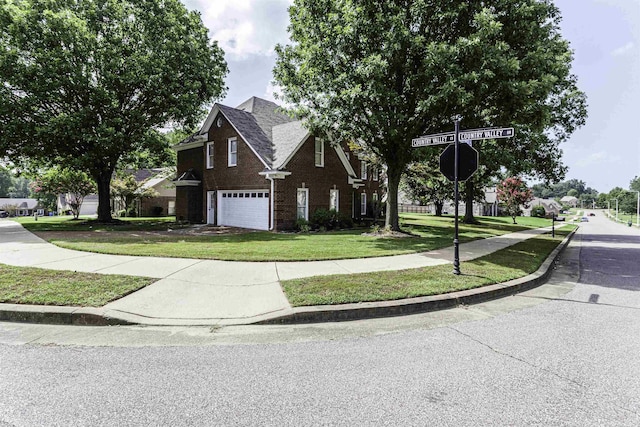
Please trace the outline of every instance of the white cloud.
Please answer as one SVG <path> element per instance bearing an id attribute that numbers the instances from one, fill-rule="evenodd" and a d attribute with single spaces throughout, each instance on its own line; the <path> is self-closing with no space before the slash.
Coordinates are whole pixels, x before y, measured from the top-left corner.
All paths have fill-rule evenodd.
<path id="1" fill-rule="evenodd" d="M 287 27 L 289 23 L 288 9 L 293 0 L 186 0 L 187 7 L 201 12 L 204 24 L 209 29 L 211 38 L 217 41 L 224 50 L 228 60 L 243 60 L 253 55 L 270 56 L 274 54 L 274 48 L 277 43 L 284 43 L 288 41 Z"/>
<path id="2" fill-rule="evenodd" d="M 599 152 L 592 153 L 585 157 L 581 158 L 577 161 L 576 161 L 575 165 L 582 168 L 588 167 L 594 165 L 601 165 L 604 163 L 615 163 L 621 160 L 619 156 L 613 155 L 605 151 L 601 151 Z"/>
<path id="3" fill-rule="evenodd" d="M 635 45 L 633 42 L 630 42 L 620 47 L 614 50 L 610 53 L 614 56 L 621 56 L 634 49 Z"/>

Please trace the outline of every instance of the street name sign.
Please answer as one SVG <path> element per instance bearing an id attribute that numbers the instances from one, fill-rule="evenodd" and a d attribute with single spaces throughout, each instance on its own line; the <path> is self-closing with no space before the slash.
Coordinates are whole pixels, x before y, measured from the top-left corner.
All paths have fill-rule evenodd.
<path id="1" fill-rule="evenodd" d="M 459 141 L 470 140 L 494 139 L 499 138 L 509 138 L 514 136 L 514 128 L 485 128 L 483 129 L 477 129 L 460 131 L 459 136 Z"/>
<path id="2" fill-rule="evenodd" d="M 443 150 L 440 156 L 440 169 L 444 176 L 454 182 L 454 251 L 453 274 L 460 275 L 459 238 L 458 222 L 459 206 L 459 181 L 464 181 L 470 178 L 478 168 L 479 158 L 478 151 L 471 146 L 472 140 L 479 140 L 503 138 L 509 138 L 515 135 L 514 128 L 487 128 L 466 130 L 460 131 L 461 116 L 455 116 L 454 121 L 455 131 L 453 132 L 421 136 L 412 140 L 412 147 L 419 147 L 446 144 L 451 144 Z M 468 143 L 461 144 L 461 140 Z"/>
<path id="3" fill-rule="evenodd" d="M 422 136 L 418 138 L 412 139 L 412 148 L 427 146 L 446 144 L 453 143 L 455 140 L 455 132 L 438 134 Z"/>

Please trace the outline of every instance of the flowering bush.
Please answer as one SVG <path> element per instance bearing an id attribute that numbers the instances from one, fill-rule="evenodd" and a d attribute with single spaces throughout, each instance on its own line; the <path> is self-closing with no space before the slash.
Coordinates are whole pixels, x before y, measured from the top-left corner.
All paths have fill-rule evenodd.
<path id="1" fill-rule="evenodd" d="M 506 212 L 513 218 L 513 224 L 516 224 L 516 218 L 521 212 L 521 205 L 526 207 L 527 203 L 533 199 L 533 193 L 519 177 L 509 177 L 497 185 L 497 193 L 498 199 L 505 207 Z"/>
<path id="2" fill-rule="evenodd" d="M 97 191 L 95 183 L 86 173 L 79 171 L 55 167 L 48 170 L 43 174 L 32 182 L 32 190 L 39 199 L 47 197 L 44 195 L 53 195 L 56 197 L 59 195 L 65 195 L 66 201 L 73 214 L 74 218 L 78 218 L 81 206 L 85 197 Z"/>

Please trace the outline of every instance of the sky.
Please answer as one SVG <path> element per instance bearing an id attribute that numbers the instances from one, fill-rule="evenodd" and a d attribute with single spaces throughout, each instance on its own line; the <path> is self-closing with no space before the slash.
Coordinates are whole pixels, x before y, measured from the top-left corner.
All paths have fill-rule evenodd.
<path id="1" fill-rule="evenodd" d="M 569 41 L 574 52 L 573 72 L 578 78 L 578 87 L 587 94 L 589 115 L 586 124 L 572 135 L 569 141 L 562 144 L 563 161 L 569 168 L 565 179 L 578 179 L 600 192 L 608 192 L 615 187 L 628 188 L 631 180 L 640 173 L 640 0 L 554 0 L 562 15 L 561 29 L 563 37 Z M 273 99 L 272 70 L 275 63 L 274 45 L 288 43 L 287 25 L 289 21 L 287 8 L 293 0 L 185 0 L 187 8 L 201 12 L 203 21 L 211 36 L 224 49 L 229 71 L 226 81 L 228 91 L 222 103 L 229 106 L 236 106 L 252 96 Z"/>

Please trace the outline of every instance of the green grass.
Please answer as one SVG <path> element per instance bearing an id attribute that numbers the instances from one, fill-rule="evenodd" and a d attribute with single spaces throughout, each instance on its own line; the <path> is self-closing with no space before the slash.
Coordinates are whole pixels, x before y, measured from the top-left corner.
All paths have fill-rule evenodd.
<path id="1" fill-rule="evenodd" d="M 17 267 L 0 264 L 0 302 L 4 303 L 50 305 L 59 305 L 100 307 L 111 301 L 119 298 L 153 283 L 155 279 L 128 276 L 108 275 L 51 270 L 28 267 Z"/>
<path id="2" fill-rule="evenodd" d="M 638 219 L 636 214 L 635 213 L 631 214 L 620 212 L 618 214 L 618 221 L 625 223 L 629 221 L 631 221 L 633 225 L 636 225 Z M 611 218 L 611 219 L 615 220 L 615 209 L 610 210 Z M 606 215 L 605 211 L 603 214 Z"/>
<path id="3" fill-rule="evenodd" d="M 415 269 L 346 275 L 319 276 L 280 282 L 289 301 L 294 306 L 337 304 L 390 300 L 422 296 L 441 294 L 499 283 L 525 276 L 537 270 L 542 263 L 568 233 L 577 227 L 569 225 L 556 232 L 556 237 L 552 238 L 550 234 L 541 235 L 483 257 L 461 264 L 461 275 L 457 276 L 452 274 L 451 264 Z"/>
<path id="4" fill-rule="evenodd" d="M 190 236 L 177 233 L 170 235 L 134 235 L 126 236 L 109 233 L 110 229 L 99 228 L 89 229 L 96 232 L 90 238 L 59 235 L 47 239 L 52 243 L 65 248 L 92 252 L 112 254 L 248 261 L 294 261 L 323 260 L 398 255 L 432 250 L 452 245 L 454 220 L 451 216 L 439 217 L 421 214 L 401 214 L 401 221 L 403 230 L 413 233 L 415 237 L 398 238 L 365 236 L 366 229 L 329 232 L 294 233 L 251 232 L 239 234 Z M 469 225 L 461 223 L 459 229 L 460 241 L 464 242 L 532 228 L 551 226 L 551 220 L 519 216 L 517 225 L 512 224 L 511 218 L 499 217 L 479 217 L 480 224 Z M 26 221 L 22 224 L 27 228 L 36 232 L 50 230 L 40 223 Z M 140 222 L 137 229 L 132 221 L 131 230 L 149 231 L 151 224 L 159 230 L 162 224 Z M 64 231 L 65 222 L 57 222 L 50 225 L 52 231 Z M 66 229 L 73 232 L 75 225 L 71 224 Z M 163 227 L 173 227 L 169 221 Z M 117 226 L 116 231 L 121 231 L 123 226 Z"/>

